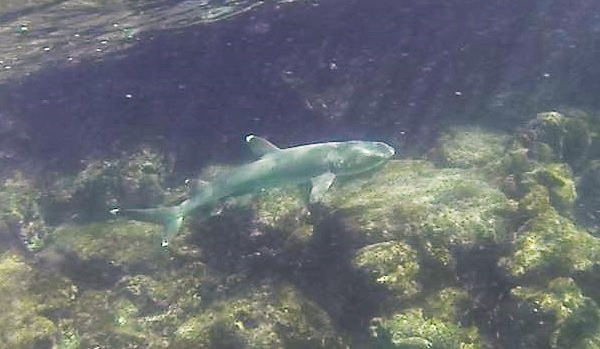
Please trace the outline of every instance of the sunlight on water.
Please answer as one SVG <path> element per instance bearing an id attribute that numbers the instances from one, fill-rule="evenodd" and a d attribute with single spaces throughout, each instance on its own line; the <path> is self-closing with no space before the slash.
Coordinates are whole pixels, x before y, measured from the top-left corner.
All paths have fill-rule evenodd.
<path id="1" fill-rule="evenodd" d="M 100 59 L 106 54 L 110 54 L 126 48 L 143 39 L 143 33 L 159 30 L 174 29 L 223 20 L 251 10 L 256 7 L 263 5 L 264 1 L 197 1 L 193 0 L 179 1 L 112 1 L 76 0 L 52 1 L 30 1 L 27 7 L 22 7 L 20 2 L 3 2 L 0 8 L 0 35 L 3 39 L 0 43 L 0 80 L 29 73 L 46 67 Z"/>

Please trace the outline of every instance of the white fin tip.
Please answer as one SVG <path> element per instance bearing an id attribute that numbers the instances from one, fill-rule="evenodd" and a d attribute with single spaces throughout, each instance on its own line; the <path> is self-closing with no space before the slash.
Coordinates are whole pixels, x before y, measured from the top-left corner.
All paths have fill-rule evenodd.
<path id="1" fill-rule="evenodd" d="M 254 137 L 255 139 L 255 135 L 251 134 L 247 135 L 245 138 L 246 142 L 250 142 Z"/>

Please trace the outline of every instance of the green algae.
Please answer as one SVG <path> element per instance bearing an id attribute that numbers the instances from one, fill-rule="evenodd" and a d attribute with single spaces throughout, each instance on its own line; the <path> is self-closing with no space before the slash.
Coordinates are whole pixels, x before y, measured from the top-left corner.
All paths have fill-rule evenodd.
<path id="1" fill-rule="evenodd" d="M 572 212 L 574 204 L 577 198 L 577 192 L 572 172 L 568 165 L 559 163 L 549 163 L 539 167 L 532 171 L 525 174 L 524 183 L 536 183 L 533 185 L 543 185 L 548 189 L 549 197 L 551 204 L 558 210 L 567 214 Z"/>
<path id="2" fill-rule="evenodd" d="M 594 301 L 588 297 L 584 296 L 572 278 L 557 278 L 550 281 L 547 286 L 525 287 L 518 287 L 512 290 L 512 295 L 527 302 L 532 312 L 540 312 L 549 316 L 552 326 L 552 332 L 549 339 L 549 348 L 596 348 L 600 343 L 600 309 Z"/>
<path id="3" fill-rule="evenodd" d="M 543 162 L 550 162 L 563 161 L 576 168 L 578 168 L 585 160 L 588 155 L 594 137 L 590 123 L 590 119 L 586 114 L 577 113 L 573 116 L 565 115 L 555 111 L 539 113 L 527 126 L 526 131 L 528 146 L 532 151 L 534 158 Z"/>
<path id="4" fill-rule="evenodd" d="M 73 320 L 80 345 L 84 347 L 125 348 L 145 347 L 152 343 L 161 343 L 160 338 L 155 338 L 159 335 L 147 330 L 136 306 L 125 299 L 117 297 L 110 291 L 89 290 L 82 293 L 77 300 L 73 310 L 74 316 Z"/>
<path id="5" fill-rule="evenodd" d="M 70 306 L 77 293 L 76 287 L 65 279 L 39 273 L 29 265 L 22 258 L 8 252 L 0 256 L 0 305 L 3 309 L 0 313 L 0 336 L 3 345 L 10 348 L 23 349 L 48 346 L 55 342 L 58 334 L 57 321 L 61 312 Z"/>
<path id="6" fill-rule="evenodd" d="M 366 271 L 371 277 L 374 283 L 380 284 L 385 286 L 398 296 L 407 297 L 417 294 L 420 290 L 416 277 L 419 271 L 416 253 L 410 246 L 400 241 L 390 241 L 370 245 L 358 250 L 353 259 L 355 266 L 359 269 Z"/>
<path id="7" fill-rule="evenodd" d="M 177 329 L 172 348 L 298 348 L 340 348 L 344 347 L 335 333 L 330 320 L 327 316 L 318 306 L 302 297 L 294 288 L 285 285 L 273 286 L 266 284 L 247 289 L 242 296 L 233 297 L 216 303 L 201 313 L 188 319 Z"/>
<path id="8" fill-rule="evenodd" d="M 441 289 L 421 301 L 421 307 L 411 307 L 402 311 L 391 314 L 383 318 L 375 318 L 371 325 L 371 331 L 376 343 L 374 347 L 383 349 L 410 348 L 468 348 L 472 349 L 488 347 L 476 326 L 466 324 L 470 321 L 464 315 L 469 313 L 472 306 L 471 298 L 465 291 L 454 287 Z"/>
<path id="9" fill-rule="evenodd" d="M 578 209 L 584 220 L 591 223 L 597 227 L 598 223 L 596 222 L 600 220 L 600 160 L 592 160 L 587 165 L 582 172 L 578 182 L 578 189 L 579 193 L 578 204 Z"/>
<path id="10" fill-rule="evenodd" d="M 60 226 L 45 238 L 43 253 L 59 254 L 61 278 L 43 278 L 28 264 L 0 262 L 0 275 L 20 275 L 1 293 L 24 294 L 18 305 L 10 305 L 4 323 L 16 348 L 39 344 L 65 349 L 80 347 L 124 348 L 131 347 L 172 348 L 343 348 L 356 340 L 358 348 L 479 348 L 516 342 L 524 348 L 535 348 L 546 342 L 553 348 L 585 348 L 598 346 L 598 301 L 580 290 L 597 270 L 600 250 L 598 239 L 573 219 L 579 205 L 594 205 L 597 160 L 589 159 L 596 133 L 583 131 L 586 119 L 555 114 L 539 116 L 509 142 L 507 136 L 478 129 L 455 128 L 445 133 L 433 160 L 393 160 L 378 172 L 363 177 L 338 179 L 323 201 L 326 209 L 308 211 L 304 191 L 286 188 L 263 191 L 250 200 L 223 202 L 223 214 L 193 224 L 166 250 L 157 244 L 160 226 L 123 221 Z M 167 172 L 163 158 L 144 150 L 113 163 L 90 165 L 70 183 L 77 186 L 64 192 L 68 208 L 81 201 L 83 210 L 107 208 L 115 199 L 127 202 L 160 200 L 185 189 L 180 187 L 166 193 L 161 187 Z M 333 304 L 316 303 L 305 297 L 306 283 L 327 268 L 341 274 L 331 278 L 337 283 L 365 280 L 358 297 L 374 309 L 357 315 L 336 293 L 321 298 Z M 15 176 L 4 191 L 18 193 L 4 198 L 5 217 L 28 220 L 41 197 L 31 185 Z M 497 314 L 513 319 L 525 328 L 537 328 L 533 322 L 550 319 L 532 340 L 528 334 L 501 330 L 491 336 L 487 327 Z M 358 339 L 337 327 L 342 315 L 365 331 L 371 317 L 372 337 Z M 469 264 L 469 257 L 484 247 L 490 254 L 488 265 Z M 489 284 L 479 283 L 490 271 L 496 276 L 506 274 L 510 281 L 498 279 Z M 251 261 L 257 256 L 271 267 L 257 272 Z M 26 324 L 20 315 L 10 324 L 8 318 L 15 312 L 28 315 Z M 348 269 L 317 263 L 347 263 Z M 315 254 L 335 253 L 337 260 Z M 109 190 L 100 199 L 93 197 L 103 189 Z M 342 291 L 342 285 L 322 292 Z M 334 308 L 350 309 L 347 316 Z M 57 211 L 61 205 L 41 207 Z M 520 336 L 512 342 L 503 337 Z M 292 287 L 289 280 L 305 287 Z M 54 188 L 68 188 L 66 182 Z"/>
<path id="11" fill-rule="evenodd" d="M 505 259 L 508 270 L 515 276 L 530 279 L 535 276 L 545 278 L 556 276 L 565 276 L 590 269 L 600 261 L 600 239 L 593 236 L 567 218 L 559 215 L 552 210 L 541 213 L 527 222 L 520 230 L 517 237 L 512 255 Z"/>
<path id="12" fill-rule="evenodd" d="M 25 245 L 29 250 L 34 251 L 39 250 L 43 245 L 43 241 L 49 230 L 42 216 L 42 211 L 38 202 L 40 198 L 40 194 L 30 179 L 26 178 L 22 173 L 17 172 L 12 176 L 4 180 L 0 185 L 0 230 L 18 235 L 14 237 L 22 240 Z"/>
<path id="13" fill-rule="evenodd" d="M 163 248 L 158 244 L 161 228 L 155 225 L 136 222 L 110 222 L 108 223 L 94 223 L 86 225 L 75 225 L 63 226 L 55 230 L 47 243 L 49 249 L 55 249 L 64 254 L 75 255 L 79 261 L 97 261 L 101 263 L 109 263 L 113 266 L 123 268 L 127 272 L 145 271 L 152 270 L 159 271 L 167 265 L 170 258 L 168 251 Z"/>
<path id="14" fill-rule="evenodd" d="M 85 223 L 105 220 L 111 217 L 109 211 L 117 205 L 135 207 L 143 207 L 160 203 L 166 195 L 163 185 L 167 171 L 165 158 L 151 149 L 142 148 L 137 151 L 123 155 L 118 159 L 104 159 L 92 160 L 85 163 L 85 167 L 75 175 L 67 176 L 61 175 L 44 194 L 40 201 L 44 211 L 44 218 L 50 225 L 59 225 L 73 220 L 80 223 Z"/>
<path id="15" fill-rule="evenodd" d="M 485 348 L 475 329 L 473 328 L 463 328 L 452 322 L 442 320 L 434 316 L 429 316 L 425 315 L 422 309 L 417 308 L 396 314 L 389 318 L 375 323 L 374 328 L 375 333 L 381 343 L 379 347 L 387 349 L 467 349 Z"/>
<path id="16" fill-rule="evenodd" d="M 463 127 L 461 128 L 450 128 L 440 137 L 438 151 L 436 160 L 444 167 L 461 168 L 468 168 L 488 166 L 498 160 L 500 154 L 503 154 L 508 144 L 510 137 L 506 134 L 496 133 L 477 127 Z"/>
<path id="17" fill-rule="evenodd" d="M 262 230 L 276 231 L 285 238 L 286 249 L 292 250 L 299 249 L 306 245 L 310 240 L 313 234 L 313 227 L 310 221 L 310 215 L 306 207 L 306 196 L 302 189 L 293 190 L 287 189 L 279 189 L 275 188 L 261 192 L 256 199 L 256 203 L 254 211 L 255 218 L 255 222 L 258 228 Z"/>
<path id="18" fill-rule="evenodd" d="M 376 174 L 369 180 L 357 180 L 349 183 L 336 193 L 331 194 L 330 204 L 344 212 L 344 220 L 349 231 L 358 232 L 371 243 L 386 241 L 392 239 L 406 239 L 417 242 L 420 248 L 444 266 L 454 262 L 451 251 L 452 246 L 504 241 L 507 237 L 508 223 L 505 218 L 506 214 L 515 210 L 516 205 L 499 190 L 487 184 L 479 172 L 461 169 L 438 169 L 426 161 L 399 160 L 390 162 L 382 171 Z"/>

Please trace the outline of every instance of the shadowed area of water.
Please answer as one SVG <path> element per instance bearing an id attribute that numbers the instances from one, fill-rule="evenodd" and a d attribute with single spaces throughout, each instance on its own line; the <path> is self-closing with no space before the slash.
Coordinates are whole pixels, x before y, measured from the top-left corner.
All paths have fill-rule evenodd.
<path id="1" fill-rule="evenodd" d="M 185 2 L 126 3 L 138 15 L 162 11 L 166 29 L 149 26 L 118 45 L 112 38 L 103 44 L 101 32 L 82 44 L 71 38 L 63 48 L 43 52 L 44 43 L 27 42 L 42 53 L 39 69 L 29 71 L 28 76 L 8 75 L 0 89 L 3 117 L 13 123 L 2 144 L 10 159 L 34 158 L 51 167 L 67 168 L 85 158 L 111 153 L 141 142 L 157 144 L 175 158 L 178 168 L 193 171 L 212 159 L 239 158 L 242 135 L 251 132 L 263 134 L 283 145 L 327 139 L 352 138 L 383 138 L 394 144 L 428 145 L 441 121 L 460 118 L 514 127 L 517 120 L 529 118 L 530 112 L 580 101 L 579 107 L 595 103 L 595 98 L 574 92 L 595 85 L 596 66 L 584 63 L 594 60 L 596 36 L 580 34 L 593 29 L 592 4 L 570 9 L 533 1 L 518 4 L 507 1 L 495 1 L 476 6 L 474 1 L 404 3 L 386 0 L 377 3 L 328 1 L 268 5 L 252 8 L 235 17 L 207 24 L 194 24 Z M 113 32 L 121 34 L 126 21 L 115 17 Z M 55 63 L 58 54 L 76 58 L 72 63 Z M 74 53 L 83 49 L 95 51 L 92 58 Z M 4 18 L 14 26 L 14 18 Z"/>

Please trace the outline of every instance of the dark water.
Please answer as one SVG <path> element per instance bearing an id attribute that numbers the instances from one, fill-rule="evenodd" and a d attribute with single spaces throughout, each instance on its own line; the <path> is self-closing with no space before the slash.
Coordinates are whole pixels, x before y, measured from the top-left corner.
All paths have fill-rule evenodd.
<path id="1" fill-rule="evenodd" d="M 34 140 L 4 139 L 17 152 L 47 161 L 71 164 L 88 155 L 152 141 L 174 153 L 183 168 L 200 166 L 218 153 L 238 154 L 239 135 L 252 131 L 266 135 L 283 144 L 337 138 L 374 137 L 427 146 L 442 122 L 459 118 L 468 122 L 491 123 L 510 128 L 531 117 L 532 113 L 566 106 L 595 107 L 597 76 L 598 7 L 594 2 L 496 1 L 423 1 L 416 3 L 405 1 L 333 1 L 266 4 L 227 20 L 206 24 L 193 24 L 203 7 L 193 8 L 193 2 L 184 2 L 191 8 L 174 19 L 185 23 L 174 29 L 170 12 L 183 4 L 173 0 L 142 5 L 138 2 L 100 3 L 67 14 L 80 20 L 61 18 L 62 4 L 72 4 L 58 1 L 23 9 L 11 8 L 4 15 L 4 62 L 12 68 L 3 72 L 2 101 L 3 118 L 13 118 L 20 136 Z M 37 12 L 45 13 L 55 24 L 36 18 L 25 38 L 19 38 L 16 27 Z M 124 27 L 134 35 L 133 39 L 111 39 Z M 15 46 L 26 44 L 41 56 L 21 54 Z M 135 13 L 145 11 L 152 20 L 136 24 Z M 70 56 L 80 63 L 65 63 Z M 43 48 L 52 46 L 51 52 L 43 53 Z"/>
<path id="2" fill-rule="evenodd" d="M 0 322 L 1 339 L 20 348 L 139 348 L 148 347 L 193 348 L 327 348 L 595 348 L 600 346 L 600 298 L 597 289 L 600 250 L 578 250 L 579 246 L 596 246 L 599 182 L 600 1 L 425 0 L 222 1 L 44 0 L 0 3 L 0 173 L 3 179 L 3 244 L 18 252 L 34 268 L 25 272 L 35 281 L 57 274 L 77 286 L 71 301 L 38 314 L 53 325 L 32 321 L 15 322 L 22 329 L 48 326 L 47 335 L 33 334 L 31 341 L 10 338 L 10 321 Z M 419 291 L 400 296 L 356 271 L 355 252 L 375 242 L 355 234 L 344 215 L 330 205 L 307 216 L 305 211 L 293 222 L 309 221 L 315 235 L 296 249 L 287 247 L 291 238 L 278 232 L 285 223 L 255 230 L 256 218 L 246 211 L 214 219 L 207 227 L 197 222 L 190 224 L 192 233 L 169 261 L 128 264 L 129 259 L 103 252 L 90 258 L 64 248 L 53 234 L 60 226 L 106 224 L 110 205 L 152 206 L 177 201 L 187 189 L 182 180 L 203 173 L 209 165 L 246 163 L 250 156 L 242 140 L 248 132 L 264 136 L 282 147 L 322 141 L 357 139 L 385 141 L 397 149 L 402 160 L 430 160 L 438 169 L 481 167 L 486 174 L 481 180 L 513 203 L 496 211 L 490 220 L 503 219 L 508 238 L 491 241 L 452 237 L 448 266 L 426 253 L 437 240 L 407 234 L 392 239 L 417 249 Z M 252 309 L 281 307 L 280 297 L 308 299 L 320 315 L 307 310 L 311 331 L 289 325 L 293 339 L 282 336 L 283 344 L 259 340 L 263 327 L 284 328 L 294 321 L 274 310 L 271 320 L 249 316 L 230 325 L 215 326 L 206 332 L 221 340 L 194 341 L 183 335 L 183 320 L 198 315 L 216 299 L 225 304 L 233 299 L 251 299 Z M 128 316 L 107 309 L 126 309 L 123 298 L 135 305 L 137 322 L 144 316 L 164 314 L 186 289 L 197 289 L 206 304 L 180 306 L 177 320 L 139 324 L 125 330 L 114 324 L 92 330 L 93 317 L 81 309 L 97 307 L 117 320 Z M 450 128 L 476 127 L 507 138 L 484 138 L 470 148 L 472 152 L 498 141 L 502 151 L 464 165 L 444 152 Z M 553 255 L 538 269 L 520 274 L 512 263 L 524 255 L 567 249 L 569 256 Z M 452 286 L 469 296 L 453 305 L 463 313 L 453 318 L 435 305 L 444 288 Z M 164 287 L 140 301 L 146 283 L 130 281 L 138 275 L 180 285 L 176 292 Z M 412 209 L 398 208 L 389 217 L 407 217 L 401 232 L 422 223 Z M 408 311 L 413 304 L 440 323 L 409 327 L 420 317 Z M 185 275 L 199 273 L 198 262 L 211 270 L 198 286 Z M 320 321 L 329 322 L 334 334 L 311 333 Z M 561 119 L 553 124 L 536 113 L 561 111 Z M 546 226 L 547 209 L 566 231 Z M 534 238 L 554 231 L 528 250 L 526 231 Z M 206 240 L 200 236 L 203 230 L 231 232 Z M 376 270 L 385 269 L 383 256 L 379 263 L 365 262 Z M 477 333 L 453 337 L 454 328 Z M 529 163 L 523 165 L 517 157 L 521 148 Z M 183 273 L 181 277 L 166 276 L 165 269 Z M 113 290 L 114 294 L 90 293 L 85 290 Z M 501 158 L 502 167 L 485 167 Z M 294 286 L 279 290 L 281 280 Z M 45 253 L 54 243 L 60 252 Z M 568 239 L 568 248 L 553 242 Z M 102 248 L 115 252 L 120 244 Z M 339 237 L 339 230 L 354 233 Z M 20 292 L 7 286 L 5 293 Z"/>

